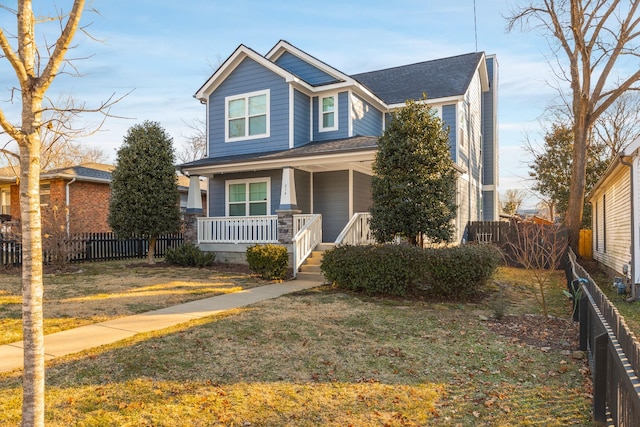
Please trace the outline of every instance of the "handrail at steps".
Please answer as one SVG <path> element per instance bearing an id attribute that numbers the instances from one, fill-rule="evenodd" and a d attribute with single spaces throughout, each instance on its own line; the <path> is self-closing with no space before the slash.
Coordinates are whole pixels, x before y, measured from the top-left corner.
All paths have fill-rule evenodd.
<path id="1" fill-rule="evenodd" d="M 294 265 L 293 274 L 296 278 L 298 270 L 304 261 L 311 253 L 316 246 L 322 242 L 322 216 L 319 214 L 315 214 L 312 219 L 306 221 L 306 222 L 295 235 L 292 240 L 293 252 L 293 261 Z"/>
<path id="2" fill-rule="evenodd" d="M 375 243 L 370 227 L 371 214 L 367 212 L 363 213 L 355 213 L 335 241 L 335 245 L 344 244 L 354 245 L 371 244 Z"/>

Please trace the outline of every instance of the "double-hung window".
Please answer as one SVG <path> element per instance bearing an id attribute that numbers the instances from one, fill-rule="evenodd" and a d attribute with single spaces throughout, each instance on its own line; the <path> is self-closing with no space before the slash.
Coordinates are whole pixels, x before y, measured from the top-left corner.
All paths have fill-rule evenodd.
<path id="1" fill-rule="evenodd" d="M 319 132 L 338 130 L 338 96 L 337 95 L 323 96 L 319 96 Z"/>
<path id="2" fill-rule="evenodd" d="M 2 188 L 4 189 L 0 189 L 0 214 L 6 215 L 10 215 L 10 210 L 11 206 L 10 199 L 10 189 L 8 188 Z"/>
<path id="3" fill-rule="evenodd" d="M 269 90 L 254 92 L 237 96 L 225 97 L 225 114 L 226 120 L 225 137 L 225 141 L 241 140 L 268 137 L 270 129 L 269 120 Z"/>
<path id="4" fill-rule="evenodd" d="M 227 216 L 247 216 L 266 215 L 270 212 L 269 195 L 270 182 L 268 178 L 261 178 L 243 181 L 227 181 Z"/>

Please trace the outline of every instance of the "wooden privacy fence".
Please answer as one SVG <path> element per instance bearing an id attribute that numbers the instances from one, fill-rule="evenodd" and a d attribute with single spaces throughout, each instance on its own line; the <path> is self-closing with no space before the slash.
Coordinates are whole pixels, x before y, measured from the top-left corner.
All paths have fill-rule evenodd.
<path id="1" fill-rule="evenodd" d="M 467 234 L 467 241 L 470 243 L 474 242 L 481 243 L 493 243 L 503 245 L 508 242 L 508 236 L 513 227 L 514 227 L 511 222 L 499 221 L 473 221 L 468 223 Z"/>
<path id="2" fill-rule="evenodd" d="M 74 234 L 61 240 L 58 244 L 63 246 L 61 250 L 68 262 L 85 262 L 143 258 L 147 256 L 148 250 L 148 243 L 146 239 L 140 237 L 125 239 L 118 239 L 112 231 L 107 233 L 90 233 Z M 22 246 L 20 242 L 15 240 L 0 240 L 0 267 L 15 267 L 22 264 Z M 184 243 L 184 237 L 182 233 L 159 236 L 156 242 L 155 249 L 155 255 L 162 258 L 168 249 L 178 247 Z M 42 256 L 45 263 L 51 262 L 56 255 L 53 251 L 45 251 Z"/>
<path id="3" fill-rule="evenodd" d="M 588 352 L 593 382 L 593 415 L 595 424 L 599 426 L 609 425 L 620 426 L 640 426 L 640 383 L 637 376 L 640 371 L 640 345 L 628 328 L 623 318 L 586 271 L 578 264 L 574 253 L 569 251 L 565 265 L 565 269 L 569 290 L 580 299 L 576 318 L 580 323 L 580 349 Z"/>

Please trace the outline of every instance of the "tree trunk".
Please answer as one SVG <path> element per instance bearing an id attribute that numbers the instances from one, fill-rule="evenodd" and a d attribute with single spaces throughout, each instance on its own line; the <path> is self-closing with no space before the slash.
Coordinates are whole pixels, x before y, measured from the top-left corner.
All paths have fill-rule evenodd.
<path id="1" fill-rule="evenodd" d="M 155 264 L 155 247 L 157 239 L 157 237 L 153 236 L 155 237 L 150 237 L 148 243 L 149 243 L 148 252 L 148 258 L 147 260 L 148 264 Z"/>
<path id="2" fill-rule="evenodd" d="M 579 234 L 582 223 L 582 218 L 584 206 L 586 179 L 587 155 L 589 139 L 589 126 L 584 118 L 585 113 L 576 115 L 574 126 L 574 140 L 571 178 L 567 213 L 566 211 L 565 223 L 570 231 L 570 245 L 573 250 L 577 252 L 579 241 Z"/>
<path id="3" fill-rule="evenodd" d="M 39 162 L 40 148 L 39 136 L 37 132 L 30 134 L 28 144 L 20 146 L 20 157 L 21 169 L 19 186 L 21 211 L 21 225 L 23 248 L 22 271 L 22 322 L 23 326 L 24 354 L 22 420 L 23 427 L 44 426 L 44 402 L 45 380 L 44 357 L 43 304 L 43 291 L 41 221 L 39 193 L 40 166 Z"/>

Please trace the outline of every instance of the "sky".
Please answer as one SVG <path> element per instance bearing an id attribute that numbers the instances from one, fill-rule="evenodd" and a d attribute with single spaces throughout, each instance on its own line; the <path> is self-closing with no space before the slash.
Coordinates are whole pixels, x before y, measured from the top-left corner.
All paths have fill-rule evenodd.
<path id="1" fill-rule="evenodd" d="M 158 121 L 171 136 L 178 151 L 192 131 L 187 124 L 204 117 L 205 108 L 192 96 L 219 66 L 241 43 L 265 55 L 281 38 L 346 74 L 352 74 L 478 51 L 496 55 L 499 66 L 498 104 L 500 172 L 500 191 L 529 188 L 528 165 L 530 158 L 523 147 L 527 138 L 535 142 L 542 139 L 540 119 L 545 107 L 555 98 L 556 92 L 547 82 L 553 77 L 548 64 L 549 47 L 545 38 L 534 32 L 506 31 L 506 18 L 515 2 L 506 0 L 474 0 L 409 0 L 327 0 L 320 2 L 280 0 L 192 0 L 181 2 L 173 0 L 87 0 L 93 11 L 85 11 L 82 22 L 87 33 L 78 33 L 69 55 L 79 76 L 71 76 L 72 67 L 56 78 L 49 92 L 51 99 L 69 96 L 91 108 L 112 97 L 126 96 L 114 106 L 100 131 L 77 142 L 102 149 L 112 163 L 129 127 L 147 120 Z M 0 107 L 11 120 L 18 120 L 20 105 L 11 101 L 11 88 L 17 85 L 13 72 L 5 59 L 0 58 Z M 71 0 L 35 1 L 36 16 L 51 15 L 54 7 L 66 11 L 70 9 Z M 15 34 L 15 16 L 0 8 L 0 26 L 9 34 Z M 102 116 L 86 114 L 75 124 L 94 126 L 102 120 Z M 53 40 L 55 27 L 43 23 L 43 31 L 49 41 Z M 16 9 L 16 0 L 1 2 L 10 8 Z M 537 199 L 528 196 L 526 204 L 534 205 Z"/>

